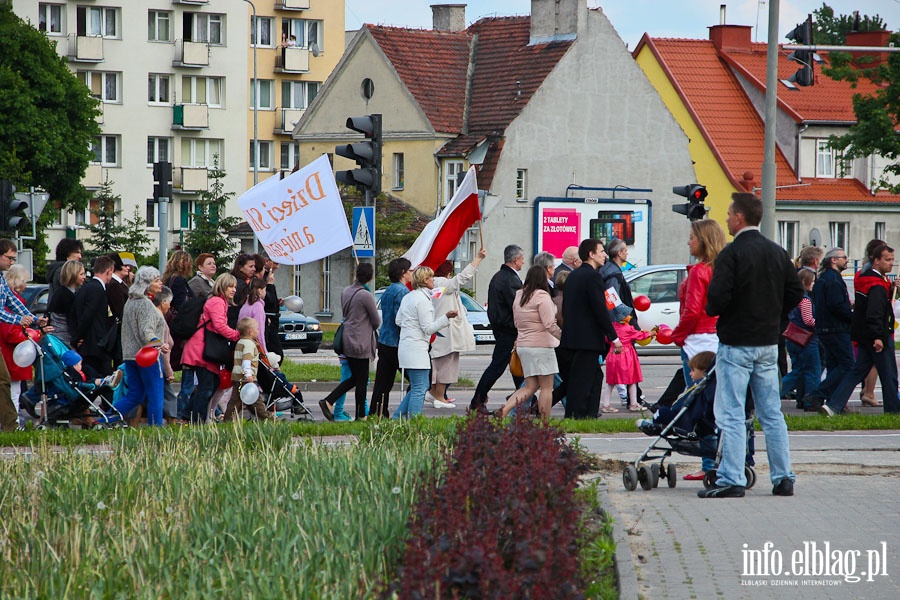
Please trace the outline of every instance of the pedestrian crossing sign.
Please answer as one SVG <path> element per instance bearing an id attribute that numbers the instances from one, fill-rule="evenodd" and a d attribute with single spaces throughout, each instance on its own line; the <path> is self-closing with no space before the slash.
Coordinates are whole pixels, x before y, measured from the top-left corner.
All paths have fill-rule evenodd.
<path id="1" fill-rule="evenodd" d="M 353 208 L 353 222 L 352 231 L 354 239 L 354 249 L 357 256 L 363 258 L 374 257 L 375 253 L 375 242 L 374 240 L 375 230 L 374 207 L 369 206 Z"/>

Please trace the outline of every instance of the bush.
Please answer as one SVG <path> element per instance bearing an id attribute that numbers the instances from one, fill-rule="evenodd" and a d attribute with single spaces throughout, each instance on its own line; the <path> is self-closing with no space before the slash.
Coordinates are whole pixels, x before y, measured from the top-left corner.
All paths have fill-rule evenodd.
<path id="1" fill-rule="evenodd" d="M 456 446 L 443 468 L 435 467 L 418 487 L 424 494 L 410 522 L 410 535 L 396 581 L 388 592 L 395 592 L 402 598 L 570 598 L 581 597 L 577 559 L 581 507 L 574 497 L 579 458 L 566 444 L 561 430 L 522 416 L 507 424 L 496 419 L 474 418 L 461 423 Z"/>

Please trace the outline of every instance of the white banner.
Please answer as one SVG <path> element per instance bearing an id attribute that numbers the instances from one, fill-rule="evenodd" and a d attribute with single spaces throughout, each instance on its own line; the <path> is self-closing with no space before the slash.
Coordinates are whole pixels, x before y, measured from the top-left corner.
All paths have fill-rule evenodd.
<path id="1" fill-rule="evenodd" d="M 303 264 L 324 258 L 352 245 L 353 241 L 329 159 L 324 155 L 315 161 L 281 180 L 275 175 L 246 191 L 237 201 L 250 226 L 272 260 L 281 264 Z"/>

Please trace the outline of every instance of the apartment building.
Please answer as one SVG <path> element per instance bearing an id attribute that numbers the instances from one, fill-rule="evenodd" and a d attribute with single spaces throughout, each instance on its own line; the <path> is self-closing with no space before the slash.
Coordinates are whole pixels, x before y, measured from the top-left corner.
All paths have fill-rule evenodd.
<path id="1" fill-rule="evenodd" d="M 173 163 L 173 198 L 169 210 L 170 247 L 177 247 L 185 230 L 191 229 L 195 201 L 209 183 L 208 171 L 215 163 L 226 171 L 225 191 L 235 193 L 235 201 L 227 207 L 228 214 L 239 215 L 236 198 L 253 183 L 255 174 L 260 181 L 295 161 L 296 150 L 277 141 L 290 139 L 290 120 L 299 118 L 290 110 L 303 110 L 343 52 L 344 1 L 314 0 L 132 0 L 44 2 L 23 0 L 13 3 L 16 13 L 46 33 L 75 74 L 101 102 L 101 136 L 93 143 L 94 159 L 82 181 L 89 190 L 97 190 L 105 180 L 112 182 L 113 193 L 121 197 L 122 218 L 132 218 L 136 211 L 147 220 L 148 233 L 155 240 L 158 234 L 158 208 L 152 200 L 152 164 L 159 160 Z M 92 217 L 89 212 L 69 213 L 59 210 L 56 215 L 48 237 L 51 248 L 64 236 L 86 238 L 84 226 Z M 255 97 L 253 82 L 254 67 L 258 76 L 259 111 L 252 110 Z M 259 153 L 254 152 L 254 120 L 257 124 Z M 282 40 L 295 42 L 289 49 Z M 289 119 L 286 133 L 283 118 Z"/>

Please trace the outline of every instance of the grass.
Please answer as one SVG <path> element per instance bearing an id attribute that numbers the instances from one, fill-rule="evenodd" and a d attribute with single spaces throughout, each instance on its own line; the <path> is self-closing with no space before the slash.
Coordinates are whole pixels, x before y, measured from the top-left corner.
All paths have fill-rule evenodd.
<path id="1" fill-rule="evenodd" d="M 341 379 L 340 375 L 341 367 L 338 365 L 334 365 L 319 363 L 298 363 L 285 359 L 282 368 L 289 381 L 296 382 L 337 382 Z M 471 380 L 466 378 L 460 378 L 455 387 L 473 387 L 475 383 Z M 374 382 L 375 374 L 375 370 L 369 371 L 369 380 Z M 394 378 L 395 383 L 399 383 L 401 376 L 399 371 Z"/>

